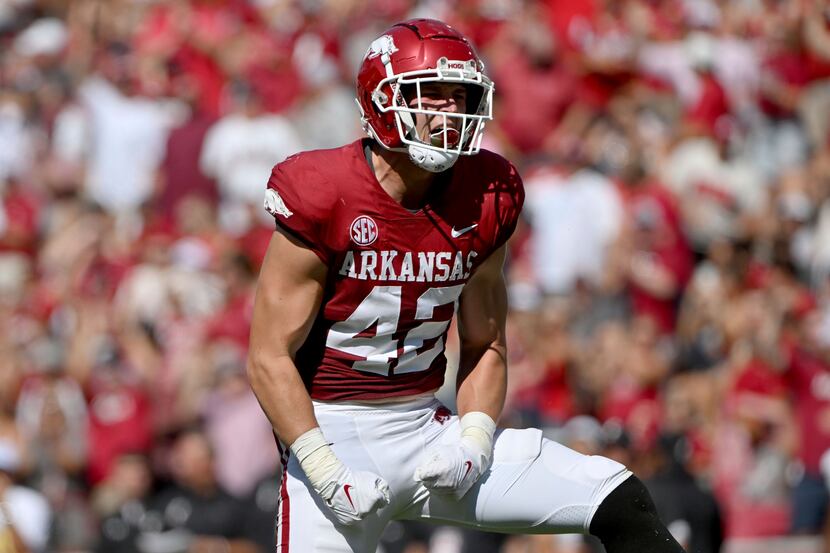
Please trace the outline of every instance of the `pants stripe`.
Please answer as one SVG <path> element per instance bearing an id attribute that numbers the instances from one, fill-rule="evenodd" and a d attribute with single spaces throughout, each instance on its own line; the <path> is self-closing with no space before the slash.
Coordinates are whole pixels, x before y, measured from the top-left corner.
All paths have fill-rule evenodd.
<path id="1" fill-rule="evenodd" d="M 280 495 L 279 510 L 277 515 L 276 536 L 276 553 L 289 553 L 290 523 L 290 501 L 287 484 L 287 468 L 290 451 L 287 447 L 283 447 L 281 443 L 277 440 L 277 446 L 281 457 L 282 471 L 280 490 Z"/>

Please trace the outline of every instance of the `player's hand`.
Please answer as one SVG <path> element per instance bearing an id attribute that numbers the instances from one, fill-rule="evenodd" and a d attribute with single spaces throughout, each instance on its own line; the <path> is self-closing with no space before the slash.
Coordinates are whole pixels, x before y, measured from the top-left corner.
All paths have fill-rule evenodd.
<path id="1" fill-rule="evenodd" d="M 415 481 L 422 483 L 430 491 L 451 495 L 456 499 L 461 499 L 488 469 L 492 459 L 494 435 L 496 426 L 492 418 L 482 412 L 470 412 L 460 419 L 461 437 L 457 445 L 442 445 L 429 449 L 414 474 Z"/>
<path id="2" fill-rule="evenodd" d="M 481 452 L 474 451 L 462 442 L 457 446 L 439 446 L 429 451 L 415 472 L 414 476 L 416 481 L 421 483 L 429 490 L 437 493 L 451 495 L 456 499 L 461 499 L 478 480 L 489 467 L 489 458 Z"/>
<path id="3" fill-rule="evenodd" d="M 383 478 L 376 474 L 366 471 L 354 471 L 341 464 L 340 468 L 321 489 L 316 490 L 341 524 L 348 525 L 355 524 L 374 512 L 390 503 L 390 493 L 388 484 Z"/>
<path id="4" fill-rule="evenodd" d="M 291 445 L 291 449 L 316 493 L 320 496 L 340 523 L 346 525 L 355 524 L 374 512 L 390 503 L 390 493 L 388 483 L 377 474 L 365 471 L 352 471 L 338 459 L 325 439 L 320 428 L 313 428 L 302 435 Z"/>

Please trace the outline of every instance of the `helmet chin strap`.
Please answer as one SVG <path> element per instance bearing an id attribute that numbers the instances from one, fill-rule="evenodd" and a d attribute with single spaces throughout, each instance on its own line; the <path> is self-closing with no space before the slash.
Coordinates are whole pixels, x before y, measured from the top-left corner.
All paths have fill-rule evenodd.
<path id="1" fill-rule="evenodd" d="M 459 152 L 447 151 L 440 151 L 428 147 L 415 144 L 407 144 L 406 148 L 411 161 L 420 168 L 432 173 L 440 173 L 452 167 L 460 156 Z M 409 112 L 397 112 L 396 116 L 407 134 L 413 140 L 418 140 L 418 137 L 415 120 Z M 442 135 L 442 141 L 446 139 Z"/>
<path id="2" fill-rule="evenodd" d="M 451 151 L 440 151 L 428 147 L 415 144 L 408 144 L 407 149 L 410 159 L 415 165 L 423 169 L 432 173 L 440 173 L 452 167 L 459 157 L 459 153 Z M 408 134 L 417 141 L 417 131 L 415 126 L 415 122 L 410 113 L 403 112 L 398 114 L 408 130 Z"/>
<path id="3" fill-rule="evenodd" d="M 434 173 L 440 173 L 452 167 L 459 157 L 459 152 L 450 152 L 438 151 L 413 144 L 409 144 L 407 148 L 410 159 L 415 165 L 427 171 Z"/>

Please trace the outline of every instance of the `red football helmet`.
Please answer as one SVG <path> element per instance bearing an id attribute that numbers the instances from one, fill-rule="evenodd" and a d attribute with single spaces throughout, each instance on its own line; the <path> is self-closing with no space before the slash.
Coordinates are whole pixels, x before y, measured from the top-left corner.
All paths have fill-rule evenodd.
<path id="1" fill-rule="evenodd" d="M 428 19 L 414 19 L 396 24 L 373 41 L 363 60 L 357 76 L 357 102 L 360 108 L 364 129 L 384 147 L 391 150 L 408 152 L 415 163 L 431 171 L 442 171 L 452 165 L 459 155 L 472 155 L 479 152 L 485 121 L 492 119 L 492 99 L 494 84 L 484 73 L 484 66 L 470 42 L 461 34 L 445 23 Z M 467 113 L 455 113 L 426 109 L 421 104 L 421 85 L 428 82 L 461 83 L 467 90 Z M 444 118 L 444 125 L 440 127 L 441 131 L 428 143 L 419 137 L 415 127 L 415 117 L 418 113 Z M 410 107 L 406 96 L 418 98 L 417 106 Z M 457 125 L 447 125 L 450 118 L 455 118 Z"/>

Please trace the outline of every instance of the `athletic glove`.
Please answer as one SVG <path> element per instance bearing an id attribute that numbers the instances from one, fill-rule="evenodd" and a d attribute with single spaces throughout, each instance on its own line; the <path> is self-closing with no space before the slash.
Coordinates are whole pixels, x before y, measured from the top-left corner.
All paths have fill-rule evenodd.
<path id="1" fill-rule="evenodd" d="M 344 465 L 336 456 L 323 436 L 322 431 L 317 427 L 301 435 L 291 446 L 291 450 L 297 458 L 316 493 L 320 496 L 339 522 L 344 525 L 352 525 L 362 520 L 372 513 L 390 503 L 390 493 L 388 483 L 379 475 L 366 471 L 353 471 Z"/>
<path id="2" fill-rule="evenodd" d="M 416 481 L 421 483 L 432 492 L 450 495 L 459 500 L 467 493 L 489 467 L 492 460 L 493 440 L 496 425 L 492 418 L 481 412 L 469 412 L 461 420 L 461 438 L 459 444 L 450 446 L 438 446 L 429 450 L 414 475 Z"/>

